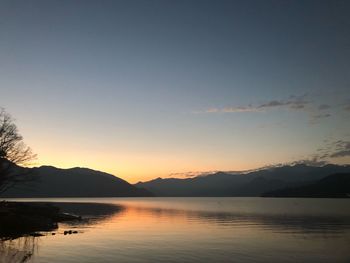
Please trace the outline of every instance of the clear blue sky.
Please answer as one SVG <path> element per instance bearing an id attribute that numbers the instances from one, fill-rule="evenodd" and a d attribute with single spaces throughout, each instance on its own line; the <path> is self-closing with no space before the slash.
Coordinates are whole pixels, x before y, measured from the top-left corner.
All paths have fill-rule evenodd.
<path id="1" fill-rule="evenodd" d="M 60 167 L 83 166 L 110 172 L 132 182 L 175 173 L 220 170 L 238 170 L 305 159 L 324 160 L 341 163 L 349 163 L 350 148 L 350 1 L 189 1 L 12 1 L 0 2 L 0 105 L 14 116 L 26 143 L 38 154 L 37 165 L 46 164 Z"/>

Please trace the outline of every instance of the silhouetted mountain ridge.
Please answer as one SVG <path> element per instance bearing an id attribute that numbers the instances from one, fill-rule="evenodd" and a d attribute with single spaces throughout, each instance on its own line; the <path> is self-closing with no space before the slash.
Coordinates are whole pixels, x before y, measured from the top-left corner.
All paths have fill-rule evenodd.
<path id="1" fill-rule="evenodd" d="M 317 181 L 303 186 L 281 189 L 265 193 L 261 196 L 268 197 L 320 197 L 335 198 L 333 197 L 350 198 L 350 173 L 341 173 L 339 174 L 335 174 L 327 176 Z"/>
<path id="2" fill-rule="evenodd" d="M 261 196 L 263 193 L 283 188 L 301 186 L 320 179 L 331 174 L 338 173 L 345 173 L 350 172 L 350 165 L 344 165 L 346 166 L 330 164 L 321 167 L 315 166 L 310 166 L 304 164 L 290 165 L 274 167 L 239 173 L 235 173 L 217 172 L 213 174 L 199 176 L 191 178 L 183 178 L 185 179 L 175 178 L 157 179 L 146 182 L 140 182 L 135 185 L 146 189 L 158 196 Z"/>
<path id="3" fill-rule="evenodd" d="M 152 194 L 147 190 L 133 186 L 124 180 L 110 174 L 86 168 L 74 167 L 76 168 L 64 169 L 58 168 L 51 166 L 40 166 L 42 167 L 28 168 L 24 168 L 31 171 L 30 175 L 36 178 L 35 181 L 27 183 L 24 185 L 18 185 L 14 188 L 10 189 L 3 194 L 4 197 L 110 197 L 133 196 L 152 196 Z"/>

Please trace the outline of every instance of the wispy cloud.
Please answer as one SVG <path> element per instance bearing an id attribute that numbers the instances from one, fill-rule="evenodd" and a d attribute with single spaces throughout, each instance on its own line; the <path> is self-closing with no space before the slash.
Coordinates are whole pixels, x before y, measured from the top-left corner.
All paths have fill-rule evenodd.
<path id="1" fill-rule="evenodd" d="M 335 141 L 325 141 L 326 145 L 325 145 L 321 148 L 317 149 L 316 153 L 313 154 L 309 156 L 296 161 L 279 164 L 270 165 L 272 166 L 270 167 L 276 167 L 285 165 L 289 165 L 304 164 L 312 166 L 322 166 L 327 164 L 332 163 L 333 159 L 345 157 L 350 157 L 350 141 L 344 140 L 337 140 Z"/>
<path id="2" fill-rule="evenodd" d="M 249 105 L 247 106 L 228 107 L 222 108 L 210 108 L 206 110 L 202 111 L 197 111 L 194 113 L 230 113 L 249 112 L 257 112 L 262 111 L 262 110 L 252 106 L 253 105 Z"/>
<path id="3" fill-rule="evenodd" d="M 320 106 L 319 104 L 318 110 L 326 110 L 331 108 L 331 106 L 327 104 L 321 104 Z"/>
<path id="4" fill-rule="evenodd" d="M 274 100 L 270 101 L 267 103 L 262 104 L 257 107 L 260 109 L 266 109 L 278 107 L 286 107 L 292 109 L 303 109 L 309 102 L 305 100 L 305 95 L 300 97 L 292 96 L 291 96 L 289 100 Z"/>
<path id="5" fill-rule="evenodd" d="M 322 148 L 318 149 L 316 154 L 312 157 L 315 159 L 320 160 L 328 160 L 331 158 L 350 157 L 350 141 L 344 140 L 338 140 L 329 143 Z"/>
<path id="6" fill-rule="evenodd" d="M 304 164 L 310 166 L 323 166 L 329 163 L 327 160 L 323 160 L 316 157 L 312 157 L 312 158 L 301 160 L 290 163 L 290 165 Z"/>
<path id="7" fill-rule="evenodd" d="M 286 108 L 294 110 L 298 110 L 303 109 L 310 103 L 305 99 L 306 95 L 302 95 L 304 96 L 290 96 L 288 99 L 284 100 L 273 100 L 263 103 L 256 105 L 248 104 L 250 105 L 240 106 L 233 106 L 221 108 L 210 108 L 206 110 L 198 112 L 196 113 L 233 113 L 256 112 L 262 112 L 273 109 L 278 108 Z"/>
<path id="8" fill-rule="evenodd" d="M 335 147 L 335 151 L 332 153 L 330 155 L 331 158 L 345 157 L 350 156 L 350 141 L 346 141 L 340 140 L 336 142 Z"/>
<path id="9" fill-rule="evenodd" d="M 216 171 L 197 171 L 181 172 L 177 172 L 171 173 L 168 175 L 169 177 L 178 178 L 184 177 L 189 178 L 200 176 L 204 176 L 218 172 L 218 171 L 214 170 Z"/>
<path id="10" fill-rule="evenodd" d="M 323 114 L 318 114 L 311 117 L 315 120 L 316 119 L 318 119 L 327 118 L 333 116 L 331 114 L 327 113 Z"/>
<path id="11" fill-rule="evenodd" d="M 304 164 L 312 166 L 323 166 L 331 163 L 335 160 L 331 160 L 333 159 L 345 157 L 350 157 L 350 141 L 344 140 L 338 140 L 332 141 L 327 143 L 324 147 L 318 149 L 316 153 L 302 159 L 295 161 L 277 164 L 268 165 L 262 168 L 272 168 L 281 166 L 290 165 Z"/>
<path id="12" fill-rule="evenodd" d="M 261 170 L 274 167 L 274 166 L 270 165 L 272 166 L 265 166 L 258 168 L 254 169 L 242 170 L 222 170 L 202 171 L 198 171 L 192 172 L 194 171 L 186 172 L 179 172 L 171 173 L 167 176 L 169 177 L 174 178 L 183 178 L 183 177 L 187 178 L 202 177 L 215 174 L 216 173 L 222 172 L 226 174 L 237 175 L 241 175 L 246 174 L 252 172 Z"/>

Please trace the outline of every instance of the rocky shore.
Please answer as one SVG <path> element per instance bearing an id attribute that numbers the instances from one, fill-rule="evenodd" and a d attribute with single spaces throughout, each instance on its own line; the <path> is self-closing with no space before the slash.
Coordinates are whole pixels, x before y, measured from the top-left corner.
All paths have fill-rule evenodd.
<path id="1" fill-rule="evenodd" d="M 47 231 L 52 231 L 58 228 L 58 222 L 68 221 L 81 220 L 81 217 L 61 212 L 60 208 L 50 204 L 40 203 L 12 202 L 2 201 L 0 204 L 0 238 L 12 238 L 27 235 L 37 235 L 38 232 Z"/>

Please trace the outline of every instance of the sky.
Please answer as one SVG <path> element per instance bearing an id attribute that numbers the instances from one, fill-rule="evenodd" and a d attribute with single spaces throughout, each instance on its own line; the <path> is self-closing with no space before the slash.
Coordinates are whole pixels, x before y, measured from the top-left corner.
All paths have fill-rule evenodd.
<path id="1" fill-rule="evenodd" d="M 86 167 L 111 173 L 132 183 L 159 177 L 183 176 L 210 171 L 234 171 L 258 168 L 262 166 L 303 161 L 313 163 L 330 162 L 344 164 L 350 163 L 350 11 L 350 1 L 223 1 L 185 0 L 72 1 L 62 0 L 29 1 L 1 0 L 0 5 L 0 103 L 15 119 L 24 140 L 38 156 L 34 166 L 51 165 L 63 168 Z"/>

